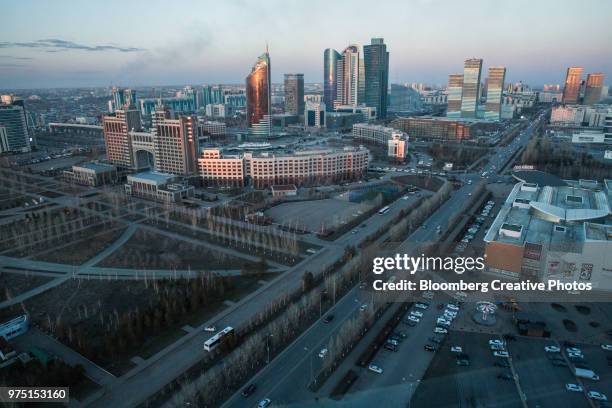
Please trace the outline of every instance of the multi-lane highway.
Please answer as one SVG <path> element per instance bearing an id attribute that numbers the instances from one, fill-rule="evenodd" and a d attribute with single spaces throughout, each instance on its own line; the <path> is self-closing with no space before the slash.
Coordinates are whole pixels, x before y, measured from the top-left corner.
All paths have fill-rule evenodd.
<path id="1" fill-rule="evenodd" d="M 258 389 L 247 399 L 250 404 L 264 398 L 270 398 L 273 402 L 286 403 L 293 401 L 302 401 L 316 397 L 314 393 L 306 389 L 311 377 L 310 373 L 322 365 L 318 354 L 321 347 L 326 346 L 342 323 L 358 312 L 359 306 L 368 296 L 368 291 L 355 288 L 328 312 L 336 317 L 332 325 L 319 321 L 312 326 L 298 339 L 253 378 L 252 382 L 256 383 Z M 481 173 L 467 173 L 460 176 L 465 183 L 452 194 L 451 198 L 429 217 L 422 227 L 413 232 L 398 248 L 396 252 L 412 254 L 422 243 L 435 241 L 439 238 L 435 227 L 440 224 L 444 229 L 447 221 L 460 205 L 469 199 L 483 177 Z M 536 125 L 532 123 L 522 131 L 518 137 L 506 147 L 499 147 L 481 171 L 488 173 L 483 176 L 491 181 L 496 180 L 497 174 L 507 163 L 517 151 L 527 144 Z M 395 366 L 391 365 L 388 369 L 396 373 L 402 371 L 413 375 L 408 381 L 419 381 L 417 373 L 424 374 L 423 364 L 414 367 L 404 359 L 393 359 Z M 245 406 L 245 399 L 237 392 L 224 406 L 231 407 Z M 431 330 L 425 330 L 420 334 L 407 340 L 422 344 L 425 335 L 431 335 Z M 369 387 L 361 382 L 358 388 L 362 390 Z M 376 387 L 377 382 L 371 382 L 370 387 Z"/>

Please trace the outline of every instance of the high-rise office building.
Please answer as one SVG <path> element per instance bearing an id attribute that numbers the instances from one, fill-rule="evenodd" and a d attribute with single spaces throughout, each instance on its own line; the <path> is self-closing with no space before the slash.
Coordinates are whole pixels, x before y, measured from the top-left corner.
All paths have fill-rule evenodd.
<path id="1" fill-rule="evenodd" d="M 464 69 L 462 95 L 461 108 L 461 117 L 466 118 L 476 118 L 477 109 L 480 93 L 482 63 L 482 59 L 469 59 L 465 61 Z"/>
<path id="2" fill-rule="evenodd" d="M 592 105 L 598 103 L 601 99 L 603 83 L 604 83 L 604 73 L 592 73 L 587 75 L 584 97 L 583 102 L 586 105 Z"/>
<path id="3" fill-rule="evenodd" d="M 271 75 L 270 58 L 267 49 L 266 52 L 259 57 L 252 68 L 251 73 L 247 76 L 246 81 L 247 113 L 247 121 L 251 134 L 261 137 L 270 136 L 271 130 Z"/>
<path id="4" fill-rule="evenodd" d="M 321 102 L 307 102 L 305 106 L 304 121 L 305 127 L 318 128 L 324 128 L 326 125 L 326 117 L 325 113 L 326 109 L 325 104 Z"/>
<path id="5" fill-rule="evenodd" d="M 129 168 L 134 168 L 134 163 L 132 141 L 129 133 L 132 131 L 139 131 L 141 128 L 141 120 L 140 111 L 133 109 L 131 110 L 116 110 L 113 115 L 106 115 L 102 117 L 103 130 L 106 148 L 107 160 L 120 167 Z"/>
<path id="6" fill-rule="evenodd" d="M 389 71 L 389 54 L 382 38 L 373 38 L 370 45 L 363 46 L 364 59 L 363 57 L 364 65 L 365 97 L 364 103 L 368 106 L 376 107 L 378 120 L 386 118 L 387 112 L 388 79 Z"/>
<path id="7" fill-rule="evenodd" d="M 581 84 L 583 69 L 582 67 L 571 67 L 567 69 L 566 79 L 563 94 L 563 103 L 570 104 L 575 104 L 579 102 Z"/>
<path id="8" fill-rule="evenodd" d="M 224 98 L 223 89 L 221 85 L 204 85 L 201 91 L 201 95 L 199 99 L 198 108 L 204 108 L 210 104 L 220 104 L 224 103 Z"/>
<path id="9" fill-rule="evenodd" d="M 137 107 L 137 102 L 136 91 L 129 89 L 114 87 L 113 86 L 112 91 L 111 110 L 110 108 L 111 113 L 117 110 L 122 110 L 133 109 Z"/>
<path id="10" fill-rule="evenodd" d="M 333 106 L 342 105 L 358 105 L 359 86 L 360 60 L 359 49 L 357 45 L 350 45 L 343 51 L 341 59 L 338 60 L 337 65 L 337 96 Z"/>
<path id="11" fill-rule="evenodd" d="M 463 74 L 449 74 L 449 79 L 447 91 L 447 117 L 452 118 L 459 118 L 461 115 L 462 91 L 463 87 Z"/>
<path id="12" fill-rule="evenodd" d="M 27 124 L 25 108 L 22 100 L 11 99 L 9 104 L 0 104 L 0 153 L 8 151 L 30 151 L 30 137 Z"/>
<path id="13" fill-rule="evenodd" d="M 285 74 L 284 77 L 285 107 L 285 113 L 298 116 L 304 114 L 304 79 L 303 74 Z"/>
<path id="14" fill-rule="evenodd" d="M 503 89 L 506 71 L 506 67 L 489 67 L 488 72 L 487 91 L 486 98 L 485 119 L 490 120 L 499 121 L 501 117 L 501 106 Z"/>
<path id="15" fill-rule="evenodd" d="M 179 116 L 177 119 L 173 118 L 169 110 L 162 107 L 158 107 L 153 116 L 153 139 L 155 167 L 156 171 L 177 175 L 187 175 L 197 173 L 197 161 L 199 154 L 199 149 L 197 129 L 198 125 L 197 118 L 193 116 Z"/>
<path id="16" fill-rule="evenodd" d="M 323 101 L 328 111 L 332 111 L 334 102 L 337 98 L 337 72 L 338 62 L 341 58 L 341 55 L 334 49 L 329 48 L 324 51 L 324 78 Z"/>

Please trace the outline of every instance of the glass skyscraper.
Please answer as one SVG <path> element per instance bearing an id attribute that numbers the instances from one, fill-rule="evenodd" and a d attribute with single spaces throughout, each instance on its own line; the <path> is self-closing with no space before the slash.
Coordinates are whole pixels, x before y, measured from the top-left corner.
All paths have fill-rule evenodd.
<path id="1" fill-rule="evenodd" d="M 463 87 L 463 74 L 449 74 L 449 80 L 447 90 L 447 117 L 452 118 L 460 118 L 461 116 L 462 93 Z"/>
<path id="2" fill-rule="evenodd" d="M 389 54 L 382 38 L 373 38 L 370 45 L 363 46 L 364 54 L 363 60 L 364 64 L 365 97 L 364 103 L 368 106 L 376 107 L 377 115 L 377 119 L 384 119 L 387 114 L 388 75 L 389 71 Z"/>
<path id="3" fill-rule="evenodd" d="M 604 81 L 604 73 L 592 73 L 587 75 L 583 104 L 588 105 L 592 105 L 597 103 L 601 100 L 602 89 Z"/>
<path id="4" fill-rule="evenodd" d="M 482 59 L 469 59 L 465 61 L 462 92 L 461 113 L 461 117 L 466 118 L 476 118 L 478 102 L 479 101 L 481 80 L 482 63 Z"/>
<path id="5" fill-rule="evenodd" d="M 284 81 L 285 105 L 285 113 L 299 116 L 304 114 L 304 79 L 303 74 L 284 74 Z"/>
<path id="6" fill-rule="evenodd" d="M 12 102 L 12 104 L 0 104 L 0 153 L 7 151 L 30 151 L 30 140 L 29 133 L 26 121 L 25 109 L 21 100 Z"/>
<path id="7" fill-rule="evenodd" d="M 337 96 L 334 105 L 358 105 L 360 62 L 359 47 L 356 45 L 349 45 L 343 52 L 341 57 L 337 63 L 337 74 L 336 78 L 337 84 Z"/>
<path id="8" fill-rule="evenodd" d="M 486 99 L 485 119 L 499 121 L 501 117 L 501 107 L 502 95 L 506 71 L 506 67 L 489 67 L 488 72 L 487 90 Z"/>
<path id="9" fill-rule="evenodd" d="M 341 58 L 341 55 L 334 49 L 329 48 L 324 51 L 324 88 L 323 101 L 328 111 L 333 110 L 333 103 L 337 98 L 337 66 L 338 62 Z"/>
<path id="10" fill-rule="evenodd" d="M 583 71 L 583 67 L 571 67 L 567 69 L 566 79 L 563 94 L 563 103 L 568 104 L 577 104 L 579 100 L 581 83 L 581 79 Z"/>
<path id="11" fill-rule="evenodd" d="M 251 73 L 247 76 L 246 81 L 247 115 L 247 121 L 250 133 L 255 136 L 261 137 L 270 136 L 271 128 L 271 75 L 270 58 L 267 49 L 266 52 L 259 57 L 252 68 Z"/>

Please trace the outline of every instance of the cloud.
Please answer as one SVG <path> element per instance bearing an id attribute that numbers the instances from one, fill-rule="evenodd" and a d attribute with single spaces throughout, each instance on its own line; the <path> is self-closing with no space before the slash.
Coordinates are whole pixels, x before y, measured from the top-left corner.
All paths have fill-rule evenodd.
<path id="1" fill-rule="evenodd" d="M 21 57 L 9 55 L 0 55 L 0 59 L 9 60 L 31 60 L 34 58 L 28 57 Z"/>
<path id="2" fill-rule="evenodd" d="M 0 42 L 0 49 L 17 48 L 31 48 L 42 49 L 48 52 L 57 52 L 71 50 L 76 50 L 93 52 L 112 51 L 117 51 L 127 53 L 145 51 L 143 48 L 112 45 L 86 45 L 60 39 L 51 38 L 27 42 Z"/>

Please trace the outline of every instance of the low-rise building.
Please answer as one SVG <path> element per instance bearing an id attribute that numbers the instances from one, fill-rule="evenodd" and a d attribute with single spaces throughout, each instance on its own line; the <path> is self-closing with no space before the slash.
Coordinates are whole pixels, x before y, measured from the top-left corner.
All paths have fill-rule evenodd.
<path id="1" fill-rule="evenodd" d="M 74 165 L 71 170 L 66 170 L 63 174 L 66 181 L 88 186 L 97 186 L 116 183 L 118 179 L 117 168 L 113 165 L 101 163 L 84 163 L 79 165 Z"/>
<path id="2" fill-rule="evenodd" d="M 213 138 L 218 137 L 224 137 L 226 134 L 226 125 L 224 122 L 214 121 L 207 121 L 198 119 L 201 130 L 202 135 L 209 136 Z"/>
<path id="3" fill-rule="evenodd" d="M 471 138 L 472 122 L 444 118 L 424 117 L 410 117 L 408 118 L 397 118 L 392 122 L 392 126 L 408 134 L 413 138 L 425 139 L 446 140 L 462 141 Z"/>
<path id="4" fill-rule="evenodd" d="M 271 190 L 273 197 L 297 196 L 297 188 L 295 185 L 291 184 L 289 185 L 273 185 L 271 186 Z"/>
<path id="5" fill-rule="evenodd" d="M 405 159 L 407 149 L 408 135 L 391 127 L 386 127 L 378 125 L 366 124 L 355 124 L 353 127 L 353 133 L 352 133 L 354 140 L 365 143 L 382 145 L 387 147 L 389 157 L 402 161 Z"/>
<path id="6" fill-rule="evenodd" d="M 182 199 L 194 196 L 194 187 L 187 184 L 182 177 L 174 175 L 155 172 L 143 172 L 127 176 L 127 183 L 125 187 L 126 194 L 154 201 L 171 202 L 180 202 Z"/>
<path id="7" fill-rule="evenodd" d="M 221 149 L 204 149 L 198 161 L 199 172 L 205 184 L 210 185 L 230 186 L 237 187 L 243 187 L 245 182 L 245 177 L 244 160 L 242 156 L 238 155 L 222 155 Z"/>
<path id="8" fill-rule="evenodd" d="M 2 337 L 6 340 L 10 340 L 24 333 L 28 330 L 29 326 L 29 319 L 27 315 L 22 315 L 0 324 L 0 337 Z"/>
<path id="9" fill-rule="evenodd" d="M 562 282 L 592 283 L 594 289 L 612 290 L 612 225 L 610 201 L 612 197 L 612 184 L 609 179 L 601 183 L 591 180 L 563 181 L 554 185 L 520 182 L 515 185 L 485 236 L 485 262 L 489 272 L 512 279 L 539 281 L 558 280 Z"/>

